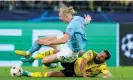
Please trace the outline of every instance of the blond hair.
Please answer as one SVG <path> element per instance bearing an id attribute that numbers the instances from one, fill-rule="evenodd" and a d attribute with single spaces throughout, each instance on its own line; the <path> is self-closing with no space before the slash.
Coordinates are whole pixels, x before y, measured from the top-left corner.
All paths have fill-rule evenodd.
<path id="1" fill-rule="evenodd" d="M 72 15 L 76 13 L 78 13 L 72 8 L 74 7 L 63 7 L 59 9 L 59 13 L 60 12 L 64 15 Z"/>

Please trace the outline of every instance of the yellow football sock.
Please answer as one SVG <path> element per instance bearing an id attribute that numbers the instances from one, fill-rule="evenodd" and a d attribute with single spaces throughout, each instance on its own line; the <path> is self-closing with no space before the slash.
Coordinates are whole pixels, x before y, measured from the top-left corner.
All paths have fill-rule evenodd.
<path id="1" fill-rule="evenodd" d="M 29 75 L 32 77 L 48 77 L 48 73 L 46 72 L 34 72 Z"/>
<path id="2" fill-rule="evenodd" d="M 49 68 L 49 67 L 43 64 L 42 63 L 42 68 Z"/>
<path id="3" fill-rule="evenodd" d="M 43 52 L 42 52 L 38 54 L 33 57 L 35 59 L 41 59 L 47 56 L 54 54 L 54 49 L 51 49 L 51 50 Z"/>
<path id="4" fill-rule="evenodd" d="M 54 53 L 54 49 L 52 49 L 50 50 L 45 52 L 45 57 L 51 55 L 55 54 Z"/>
<path id="5" fill-rule="evenodd" d="M 30 53 L 26 51 L 19 50 L 15 50 L 14 53 L 21 56 L 28 57 L 26 58 L 30 57 Z"/>

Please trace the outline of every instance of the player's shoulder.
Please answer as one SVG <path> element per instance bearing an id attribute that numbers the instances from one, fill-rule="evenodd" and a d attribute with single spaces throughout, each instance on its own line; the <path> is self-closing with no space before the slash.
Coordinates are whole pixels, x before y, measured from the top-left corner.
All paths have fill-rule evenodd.
<path id="1" fill-rule="evenodd" d="M 75 20 L 80 19 L 85 19 L 83 17 L 79 16 L 73 16 L 74 21 Z"/>
<path id="2" fill-rule="evenodd" d="M 94 57 L 96 55 L 94 51 L 92 50 L 88 50 L 87 52 L 83 54 L 82 58 L 84 58 L 88 60 L 89 61 L 91 61 Z"/>
<path id="3" fill-rule="evenodd" d="M 98 54 L 93 50 L 89 50 L 85 53 L 90 54 Z"/>
<path id="4" fill-rule="evenodd" d="M 93 50 L 89 50 L 85 53 L 84 54 L 83 56 L 90 56 L 92 59 L 96 54 Z"/>
<path id="5" fill-rule="evenodd" d="M 72 20 L 70 21 L 69 26 L 71 24 L 75 24 L 75 23 L 79 18 L 79 16 L 73 16 Z"/>

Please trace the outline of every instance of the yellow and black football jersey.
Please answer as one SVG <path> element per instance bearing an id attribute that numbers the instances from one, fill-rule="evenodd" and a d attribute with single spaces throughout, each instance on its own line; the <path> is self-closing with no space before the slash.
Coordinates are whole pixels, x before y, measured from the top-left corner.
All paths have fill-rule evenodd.
<path id="1" fill-rule="evenodd" d="M 109 71 L 107 68 L 106 63 L 98 64 L 94 63 L 94 58 L 98 53 L 92 50 L 87 51 L 89 52 L 84 53 L 82 57 L 77 59 L 75 63 L 74 69 L 75 71 L 76 76 L 82 76 L 82 74 L 80 70 L 80 65 L 83 58 L 85 58 L 88 62 L 86 66 L 85 65 L 87 76 L 92 77 L 93 77 L 101 73 L 107 74 Z"/>

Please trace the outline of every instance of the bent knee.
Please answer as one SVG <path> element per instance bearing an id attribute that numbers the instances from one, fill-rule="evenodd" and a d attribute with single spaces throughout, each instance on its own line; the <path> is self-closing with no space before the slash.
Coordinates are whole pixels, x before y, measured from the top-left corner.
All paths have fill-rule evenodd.
<path id="1" fill-rule="evenodd" d="M 42 64 L 46 64 L 46 59 L 42 59 L 41 63 L 42 61 Z"/>
<path id="2" fill-rule="evenodd" d="M 51 62 L 49 59 L 45 58 L 43 59 L 42 59 L 41 63 L 42 61 L 42 64 L 52 63 Z"/>

